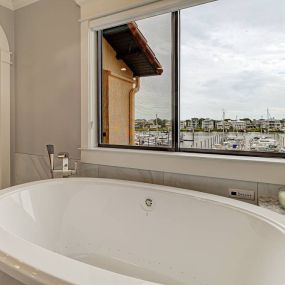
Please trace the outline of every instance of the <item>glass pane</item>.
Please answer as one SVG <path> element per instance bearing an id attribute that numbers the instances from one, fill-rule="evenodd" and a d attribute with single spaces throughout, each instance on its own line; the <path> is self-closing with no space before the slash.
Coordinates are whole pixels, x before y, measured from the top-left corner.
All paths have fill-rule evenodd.
<path id="1" fill-rule="evenodd" d="M 171 14 L 166 14 L 103 30 L 102 50 L 102 143 L 116 145 L 130 145 L 156 147 L 171 147 L 172 143 L 171 138 L 171 125 L 172 118 L 171 109 L 171 83 Z"/>
<path id="2" fill-rule="evenodd" d="M 281 0 L 252 0 L 248 1 L 230 0 L 221 0 L 214 2 L 183 10 L 181 16 L 181 148 L 190 148 L 239 151 L 280 152 L 285 152 L 285 102 L 284 98 L 285 78 L 285 2 Z"/>

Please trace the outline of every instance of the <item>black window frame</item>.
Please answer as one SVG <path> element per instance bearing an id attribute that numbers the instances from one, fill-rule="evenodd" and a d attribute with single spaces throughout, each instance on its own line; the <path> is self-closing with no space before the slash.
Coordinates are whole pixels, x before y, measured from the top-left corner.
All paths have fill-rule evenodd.
<path id="1" fill-rule="evenodd" d="M 180 18 L 180 10 L 171 12 L 172 47 L 171 51 L 172 65 L 172 92 L 171 96 L 172 108 L 172 144 L 170 147 L 148 146 L 118 145 L 102 143 L 103 139 L 102 126 L 102 69 L 103 71 L 102 62 L 102 30 L 97 32 L 97 44 L 96 42 L 97 50 L 97 105 L 97 113 L 98 147 L 107 148 L 138 150 L 160 151 L 165 152 L 193 153 L 200 154 L 221 155 L 230 156 L 250 157 L 273 158 L 285 158 L 285 153 L 264 152 L 250 151 L 228 150 L 198 149 L 200 148 L 181 148 L 180 145 L 180 46 L 181 48 L 180 39 L 181 32 L 180 25 L 181 23 Z"/>

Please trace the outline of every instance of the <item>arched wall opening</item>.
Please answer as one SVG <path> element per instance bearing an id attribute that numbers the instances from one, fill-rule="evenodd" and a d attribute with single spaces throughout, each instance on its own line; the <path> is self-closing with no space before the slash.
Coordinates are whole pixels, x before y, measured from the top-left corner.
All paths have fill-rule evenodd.
<path id="1" fill-rule="evenodd" d="M 6 35 L 3 29 L 0 24 L 0 189 L 10 186 L 10 70 L 11 60 L 10 62 L 11 55 L 8 40 Z"/>

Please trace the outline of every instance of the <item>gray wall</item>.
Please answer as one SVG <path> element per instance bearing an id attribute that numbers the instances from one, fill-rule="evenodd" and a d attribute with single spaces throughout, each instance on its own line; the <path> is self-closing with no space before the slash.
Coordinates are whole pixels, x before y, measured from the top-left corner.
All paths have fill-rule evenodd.
<path id="1" fill-rule="evenodd" d="M 20 171 L 19 166 L 28 168 L 32 166 L 20 160 L 22 154 L 41 156 L 46 155 L 45 144 L 50 143 L 55 144 L 57 151 L 68 151 L 72 158 L 78 159 L 80 155 L 78 149 L 80 145 L 80 26 L 79 22 L 80 14 L 80 8 L 71 0 L 40 0 L 40 1 L 15 11 L 15 45 L 16 49 L 15 72 L 15 149 L 13 174 Z M 15 184 L 15 174 L 13 180 Z"/>

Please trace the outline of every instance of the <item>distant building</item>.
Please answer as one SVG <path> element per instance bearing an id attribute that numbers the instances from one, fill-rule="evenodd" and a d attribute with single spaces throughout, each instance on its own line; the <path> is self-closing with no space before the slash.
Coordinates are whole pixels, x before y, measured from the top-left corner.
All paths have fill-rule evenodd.
<path id="1" fill-rule="evenodd" d="M 199 123 L 199 119 L 197 118 L 193 118 L 191 119 L 192 127 L 195 128 L 199 128 L 200 127 Z"/>
<path id="2" fill-rule="evenodd" d="M 265 126 L 265 120 L 263 119 L 254 120 L 256 119 L 253 120 L 253 126 L 254 124 L 256 128 L 264 128 Z"/>
<path id="3" fill-rule="evenodd" d="M 231 123 L 233 130 L 240 131 L 245 131 L 247 126 L 246 127 L 246 122 L 244 121 L 238 120 L 234 120 L 232 121 L 231 122 Z"/>
<path id="4" fill-rule="evenodd" d="M 191 129 L 192 126 L 191 121 L 191 119 L 190 121 L 189 119 L 185 121 L 186 127 L 187 129 Z"/>
<path id="5" fill-rule="evenodd" d="M 217 121 L 216 124 L 216 129 L 219 130 L 224 130 L 222 129 L 229 130 L 231 127 L 231 123 L 228 121 Z"/>
<path id="6" fill-rule="evenodd" d="M 172 126 L 172 122 L 168 120 L 165 122 L 165 127 L 167 128 L 171 128 Z"/>
<path id="7" fill-rule="evenodd" d="M 260 121 L 259 119 L 260 128 L 263 129 L 267 129 L 268 128 L 268 124 L 266 120 L 262 119 Z"/>
<path id="8" fill-rule="evenodd" d="M 150 127 L 148 128 L 153 129 L 157 129 L 161 128 L 161 125 L 156 124 L 158 125 L 155 124 L 152 124 L 148 126 Z"/>
<path id="9" fill-rule="evenodd" d="M 186 127 L 186 121 L 180 121 L 180 129 L 185 129 Z"/>
<path id="10" fill-rule="evenodd" d="M 138 128 L 144 128 L 147 122 L 145 119 L 136 119 L 135 122 L 135 127 Z"/>
<path id="11" fill-rule="evenodd" d="M 272 119 L 266 120 L 262 119 L 264 120 L 260 120 L 260 128 L 268 130 L 281 130 L 282 128 L 282 124 L 280 120 Z"/>
<path id="12" fill-rule="evenodd" d="M 282 126 L 281 121 L 279 120 L 273 119 L 271 119 L 267 121 L 268 125 L 270 130 L 281 130 Z"/>
<path id="13" fill-rule="evenodd" d="M 207 118 L 208 119 L 204 119 L 202 122 L 202 129 L 204 129 L 204 131 L 210 131 L 214 130 L 215 126 L 215 121 L 211 119 Z"/>
<path id="14" fill-rule="evenodd" d="M 136 119 L 135 122 L 138 123 L 145 124 L 147 121 L 144 119 Z"/>
<path id="15" fill-rule="evenodd" d="M 205 118 L 191 118 L 180 122 L 180 128 L 189 130 L 198 129 L 202 129 L 205 131 L 211 131 L 215 129 L 219 130 L 223 130 L 223 127 L 227 131 L 231 129 L 241 131 L 246 131 L 247 129 L 256 128 L 266 129 L 273 130 L 285 130 L 285 119 L 279 120 L 273 118 L 268 120 L 264 119 L 252 119 L 246 118 L 238 120 L 232 120 L 228 119 L 216 121 L 216 120 L 209 118 L 203 119 Z M 172 123 L 168 119 L 165 125 L 171 127 Z M 149 120 L 147 123 L 156 124 L 155 120 Z"/>
<path id="16" fill-rule="evenodd" d="M 190 129 L 191 130 L 199 128 L 199 119 L 197 118 L 191 118 L 191 120 L 186 120 L 186 128 Z"/>
<path id="17" fill-rule="evenodd" d="M 246 128 L 248 129 L 253 128 L 256 126 L 252 123 L 254 122 L 250 119 L 246 118 L 245 119 L 241 119 L 242 122 L 243 120 L 246 124 Z"/>

